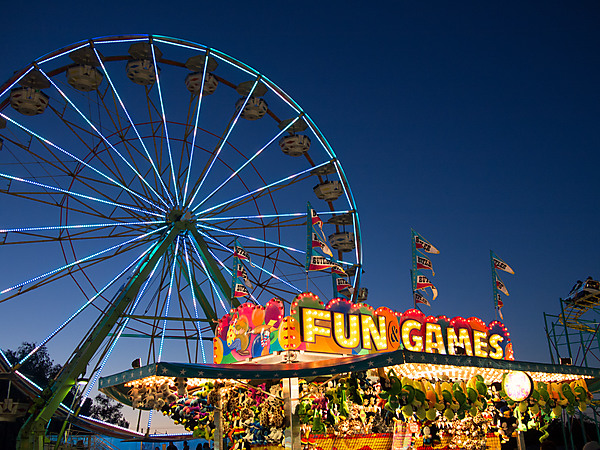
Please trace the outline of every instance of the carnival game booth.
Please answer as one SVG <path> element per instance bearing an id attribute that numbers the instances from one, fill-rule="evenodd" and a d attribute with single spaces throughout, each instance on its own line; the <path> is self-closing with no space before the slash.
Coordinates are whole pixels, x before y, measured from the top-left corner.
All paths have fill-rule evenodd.
<path id="1" fill-rule="evenodd" d="M 329 449 L 358 448 L 365 449 L 423 447 L 448 448 L 498 448 L 528 429 L 538 429 L 543 440 L 550 420 L 568 414 L 579 414 L 591 405 L 592 395 L 588 388 L 600 375 L 599 369 L 514 361 L 510 336 L 504 325 L 496 321 L 487 325 L 477 318 L 452 318 L 427 316 L 415 308 L 401 313 L 335 298 L 325 305 L 315 295 L 304 293 L 294 299 L 289 316 L 284 316 L 282 303 L 274 299 L 264 307 L 245 303 L 221 319 L 216 331 L 213 364 L 160 363 L 122 372 L 99 380 L 101 392 L 135 408 L 162 411 L 194 436 L 216 441 L 214 447 L 272 447 Z"/>

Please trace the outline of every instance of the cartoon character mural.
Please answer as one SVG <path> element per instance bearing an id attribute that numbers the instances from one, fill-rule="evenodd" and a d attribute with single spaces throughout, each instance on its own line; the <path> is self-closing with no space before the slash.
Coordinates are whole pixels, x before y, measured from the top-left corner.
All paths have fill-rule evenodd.
<path id="1" fill-rule="evenodd" d="M 244 303 L 220 319 L 216 331 L 216 335 L 213 341 L 213 362 L 222 364 L 233 363 L 247 359 L 266 355 L 273 352 L 283 350 L 278 341 L 278 329 L 282 323 L 284 312 L 283 301 L 273 298 L 264 307 L 250 303 Z"/>

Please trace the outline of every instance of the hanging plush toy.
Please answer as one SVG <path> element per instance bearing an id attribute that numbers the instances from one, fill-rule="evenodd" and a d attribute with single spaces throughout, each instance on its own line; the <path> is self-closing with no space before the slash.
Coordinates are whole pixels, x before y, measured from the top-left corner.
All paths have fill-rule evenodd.
<path id="1" fill-rule="evenodd" d="M 430 427 L 426 426 L 422 429 L 423 435 L 423 446 L 428 446 L 428 447 L 432 446 L 433 442 L 433 436 L 432 438 Z"/>
<path id="2" fill-rule="evenodd" d="M 185 378 L 179 377 L 175 379 L 175 386 L 177 390 L 177 394 L 181 397 L 186 397 L 188 396 L 187 385 L 187 378 Z"/>

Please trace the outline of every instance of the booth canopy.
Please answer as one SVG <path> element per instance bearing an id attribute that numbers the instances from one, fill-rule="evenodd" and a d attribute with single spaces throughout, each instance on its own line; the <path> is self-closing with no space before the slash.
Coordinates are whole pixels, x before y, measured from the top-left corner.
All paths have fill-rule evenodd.
<path id="1" fill-rule="evenodd" d="M 171 378 L 228 379 L 249 381 L 276 380 L 295 377 L 309 379 L 343 373 L 362 371 L 370 369 L 383 368 L 387 372 L 390 368 L 399 376 L 407 376 L 411 378 L 434 378 L 467 379 L 479 373 L 489 382 L 501 381 L 504 374 L 511 371 L 523 371 L 528 373 L 534 381 L 561 382 L 584 378 L 600 379 L 600 369 L 574 366 L 490 359 L 486 358 L 435 354 L 397 350 L 397 351 L 359 356 L 326 359 L 318 361 L 297 363 L 261 364 L 252 363 L 240 364 L 199 364 L 163 362 L 125 371 L 100 379 L 99 388 L 102 392 L 127 405 L 132 405 L 128 393 L 133 382 L 159 378 Z M 588 384 L 595 385 L 595 380 Z"/>

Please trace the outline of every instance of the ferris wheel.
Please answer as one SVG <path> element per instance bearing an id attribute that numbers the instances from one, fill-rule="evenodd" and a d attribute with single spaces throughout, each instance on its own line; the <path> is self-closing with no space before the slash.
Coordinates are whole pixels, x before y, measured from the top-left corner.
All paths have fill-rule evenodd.
<path id="1" fill-rule="evenodd" d="M 69 362 L 79 358 L 97 374 L 106 365 L 113 351 L 125 348 L 128 355 L 139 355 L 145 365 L 167 359 L 190 362 L 210 361 L 210 347 L 201 343 L 212 338 L 216 320 L 244 300 L 264 306 L 274 296 L 289 304 L 298 293 L 311 290 L 326 300 L 334 296 L 330 271 L 305 272 L 307 245 L 307 201 L 322 219 L 336 260 L 349 275 L 354 299 L 359 288 L 362 260 L 359 220 L 351 189 L 337 156 L 315 123 L 291 97 L 264 75 L 225 53 L 185 40 L 153 35 L 132 35 L 99 38 L 78 42 L 43 56 L 21 70 L 0 88 L 0 257 L 4 263 L 0 279 L 0 302 L 4 317 L 26 316 L 23 326 L 26 336 L 42 345 L 56 341 L 76 348 Z M 245 249 L 244 269 L 247 295 L 237 299 L 232 291 L 236 247 Z M 95 340 L 97 349 L 82 356 L 84 343 Z M 95 335 L 97 327 L 104 327 L 104 336 Z"/>

